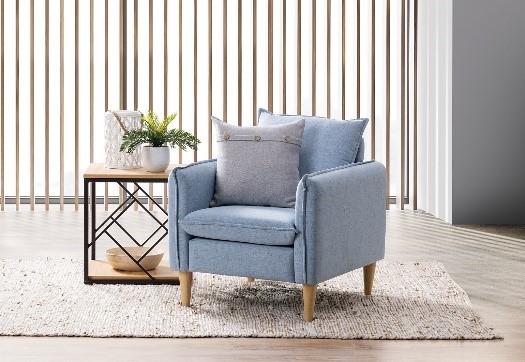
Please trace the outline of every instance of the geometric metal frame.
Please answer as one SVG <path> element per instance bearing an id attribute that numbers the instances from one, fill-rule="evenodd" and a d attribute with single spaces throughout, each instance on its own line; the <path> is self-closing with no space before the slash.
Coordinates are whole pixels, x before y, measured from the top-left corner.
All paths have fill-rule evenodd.
<path id="1" fill-rule="evenodd" d="M 153 197 L 140 186 L 136 178 L 84 178 L 84 185 L 84 284 L 91 284 L 95 283 L 104 284 L 179 284 L 178 278 L 168 279 L 157 279 L 146 270 L 143 267 L 140 262 L 146 256 L 165 238 L 168 233 L 167 225 L 168 219 L 168 215 L 162 206 L 157 203 Z M 139 279 L 135 280 L 123 279 L 94 280 L 89 278 L 89 260 L 96 260 L 96 242 L 102 235 L 106 235 L 135 262 L 140 269 L 147 275 L 149 279 Z M 127 196 L 124 200 L 100 225 L 96 225 L 96 182 L 113 182 L 117 183 Z M 130 234 L 118 220 L 133 204 L 139 205 L 158 225 L 155 231 L 145 240 L 141 242 Z M 154 238 L 160 230 L 161 234 L 153 243 L 140 259 L 136 259 L 110 234 L 109 228 L 114 225 L 118 227 L 138 246 L 144 246 Z M 148 208 L 141 203 L 138 196 L 140 192 L 161 211 L 162 211 L 167 218 L 163 221 L 159 220 Z M 167 179 L 153 179 L 141 178 L 139 183 L 167 183 Z M 135 190 L 128 190 L 127 183 L 134 184 Z M 89 197 L 89 190 L 91 194 L 90 202 L 87 201 Z M 89 207 L 91 203 L 91 213 L 89 213 Z"/>

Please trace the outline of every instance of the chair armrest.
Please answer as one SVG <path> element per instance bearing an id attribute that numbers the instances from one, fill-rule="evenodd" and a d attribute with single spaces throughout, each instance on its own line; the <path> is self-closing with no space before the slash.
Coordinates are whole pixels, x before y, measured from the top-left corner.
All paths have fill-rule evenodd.
<path id="1" fill-rule="evenodd" d="M 384 257 L 385 243 L 386 213 L 385 209 L 386 197 L 386 174 L 384 166 L 380 162 L 371 161 L 359 163 L 310 174 L 303 176 L 298 186 L 295 211 L 296 217 L 295 223 L 299 233 L 294 246 L 294 262 L 296 283 L 316 284 L 379 260 Z"/>
<path id="2" fill-rule="evenodd" d="M 169 192 L 168 215 L 168 232 L 171 269 L 183 271 L 188 271 L 189 257 L 189 241 L 192 237 L 179 227 L 178 221 L 191 212 L 201 209 L 208 208 L 214 194 L 216 171 L 216 160 L 209 160 L 191 164 L 185 167 L 174 169 L 170 175 L 168 181 Z"/>

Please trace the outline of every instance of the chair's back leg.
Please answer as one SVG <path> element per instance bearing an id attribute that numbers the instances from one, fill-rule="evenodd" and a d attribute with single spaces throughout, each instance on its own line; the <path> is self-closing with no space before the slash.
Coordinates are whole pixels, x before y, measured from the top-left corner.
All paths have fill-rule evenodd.
<path id="1" fill-rule="evenodd" d="M 364 294 L 367 295 L 371 295 L 373 286 L 374 276 L 375 272 L 376 262 L 370 264 L 363 267 L 364 281 Z"/>

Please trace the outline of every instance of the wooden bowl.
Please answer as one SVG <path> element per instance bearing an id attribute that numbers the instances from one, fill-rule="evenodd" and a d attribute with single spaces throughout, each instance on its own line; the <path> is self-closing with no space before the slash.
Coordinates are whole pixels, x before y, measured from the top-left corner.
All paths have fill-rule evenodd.
<path id="1" fill-rule="evenodd" d="M 106 254 L 107 260 L 114 269 L 124 271 L 142 271 L 142 269 L 132 260 L 129 257 L 123 250 L 118 247 L 106 250 Z M 140 263 L 144 269 L 149 270 L 155 269 L 159 264 L 165 252 L 153 250 L 145 257 L 140 262 Z M 125 247 L 125 248 L 131 256 L 137 260 L 149 249 L 145 247 Z"/>

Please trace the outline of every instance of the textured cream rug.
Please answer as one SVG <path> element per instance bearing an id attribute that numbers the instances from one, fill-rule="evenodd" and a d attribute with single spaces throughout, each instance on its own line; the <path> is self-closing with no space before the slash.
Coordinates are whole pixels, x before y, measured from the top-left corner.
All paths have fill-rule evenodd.
<path id="1" fill-rule="evenodd" d="M 139 337 L 278 337 L 356 339 L 486 339 L 501 338 L 495 331 L 484 324 L 473 310 L 467 295 L 451 278 L 440 263 L 378 262 L 373 297 L 365 297 L 362 293 L 362 271 L 358 270 L 321 284 L 318 289 L 314 321 L 308 324 L 302 320 L 301 289 L 299 285 L 258 280 L 251 285 L 242 278 L 195 273 L 191 308 L 184 308 L 178 305 L 180 295 L 178 286 L 128 285 L 84 285 L 82 277 L 83 267 L 81 261 L 63 260 L 0 260 L 0 335 L 48 336 Z"/>

